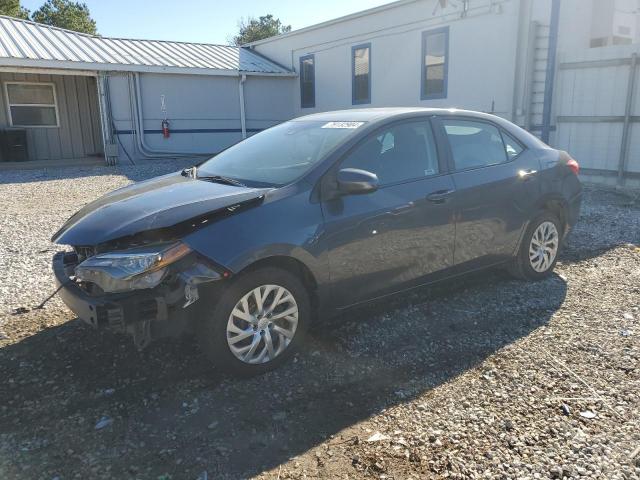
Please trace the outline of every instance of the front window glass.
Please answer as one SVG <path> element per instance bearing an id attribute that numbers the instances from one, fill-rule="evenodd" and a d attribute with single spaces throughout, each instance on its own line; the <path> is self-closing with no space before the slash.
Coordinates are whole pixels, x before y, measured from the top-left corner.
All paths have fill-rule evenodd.
<path id="1" fill-rule="evenodd" d="M 343 161 L 341 168 L 355 168 L 368 171 L 377 175 L 381 186 L 418 179 L 438 174 L 438 159 L 432 131 L 428 121 L 417 121 L 396 125 L 373 135 L 358 147 Z"/>
<path id="2" fill-rule="evenodd" d="M 335 147 L 352 135 L 362 126 L 365 122 L 290 121 L 261 132 L 231 147 L 205 163 L 198 168 L 198 176 L 213 176 L 218 175 L 231 178 L 249 186 L 282 186 L 292 182 L 307 172 L 320 161 Z"/>

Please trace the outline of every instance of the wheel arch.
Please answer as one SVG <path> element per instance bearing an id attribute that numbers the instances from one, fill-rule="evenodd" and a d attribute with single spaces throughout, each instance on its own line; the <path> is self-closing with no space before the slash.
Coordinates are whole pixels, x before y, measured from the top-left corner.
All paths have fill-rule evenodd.
<path id="1" fill-rule="evenodd" d="M 560 194 L 549 194 L 541 198 L 536 204 L 535 208 L 532 212 L 530 217 L 523 226 L 515 249 L 513 253 L 514 258 L 518 253 L 521 247 L 523 240 L 532 220 L 544 212 L 549 212 L 557 216 L 560 221 L 563 231 L 563 235 L 567 232 L 568 210 L 568 202 Z"/>
<path id="2" fill-rule="evenodd" d="M 545 212 L 549 212 L 555 215 L 560 221 L 563 232 L 566 231 L 566 227 L 568 222 L 568 203 L 562 196 L 558 195 L 553 195 L 542 198 L 536 215 Z"/>
<path id="3" fill-rule="evenodd" d="M 236 274 L 245 274 L 258 269 L 270 267 L 282 269 L 297 276 L 309 290 L 316 290 L 318 286 L 317 280 L 311 269 L 305 263 L 298 259 L 290 256 L 279 255 L 265 257 L 247 265 L 240 271 Z"/>
<path id="4" fill-rule="evenodd" d="M 276 268 L 284 270 L 299 278 L 309 293 L 313 316 L 317 316 L 324 304 L 323 299 L 327 296 L 322 292 L 325 292 L 325 280 L 323 276 L 323 272 L 318 270 L 317 265 L 311 265 L 296 256 L 285 253 L 274 253 L 249 261 L 245 261 L 240 268 L 235 269 L 235 276 L 244 275 L 263 268 Z"/>

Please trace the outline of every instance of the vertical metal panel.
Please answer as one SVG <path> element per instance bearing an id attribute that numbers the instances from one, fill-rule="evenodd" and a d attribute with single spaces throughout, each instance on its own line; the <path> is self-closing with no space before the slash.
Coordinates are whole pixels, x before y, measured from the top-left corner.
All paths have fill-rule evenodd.
<path id="1" fill-rule="evenodd" d="M 50 128 L 46 129 L 48 152 L 48 158 L 54 159 L 58 159 L 62 158 L 61 146 L 60 139 L 60 132 L 59 128 Z M 53 76 L 49 75 L 39 75 L 39 81 L 48 82 L 53 83 Z"/>
<path id="2" fill-rule="evenodd" d="M 632 113 L 633 103 L 633 99 L 635 91 L 636 77 L 637 73 L 638 55 L 637 53 L 632 53 L 631 62 L 629 68 L 629 72 L 625 108 L 621 146 L 621 150 L 619 158 L 618 173 L 618 184 L 620 185 L 624 184 L 624 174 L 626 169 L 629 147 L 629 138 L 631 126 L 630 122 Z"/>
<path id="3" fill-rule="evenodd" d="M 95 77 L 86 77 L 88 96 L 88 107 L 90 112 L 91 122 L 91 126 L 95 143 L 94 150 L 95 153 L 104 153 L 100 116 L 97 92 L 97 85 Z M 109 124 L 108 129 L 112 128 Z"/>
<path id="4" fill-rule="evenodd" d="M 556 62 L 557 47 L 559 28 L 560 6 L 560 0 L 552 0 L 552 5 L 550 26 L 549 43 L 547 57 L 546 73 L 544 91 L 544 101 L 541 138 L 543 142 L 549 143 L 551 128 L 552 105 L 553 97 L 553 91 L 555 84 Z"/>
<path id="5" fill-rule="evenodd" d="M 93 129 L 91 123 L 91 115 L 89 107 L 89 100 L 87 86 L 87 78 L 83 77 L 77 77 L 75 78 L 79 112 L 79 116 L 82 127 L 79 131 L 80 132 L 83 145 L 83 151 L 84 155 L 96 152 L 95 145 L 95 141 L 93 137 Z"/>
<path id="6" fill-rule="evenodd" d="M 0 73 L 0 128 L 7 126 L 9 122 L 7 110 L 7 106 L 5 101 L 4 88 L 4 82 L 7 81 L 12 80 L 11 74 L 5 73 Z"/>
<path id="7" fill-rule="evenodd" d="M 58 97 L 58 107 L 60 119 L 59 137 L 61 149 L 61 159 L 68 159 L 73 158 L 73 152 L 70 132 L 69 117 L 67 105 L 67 97 L 64 82 L 64 76 L 52 75 L 52 79 L 56 86 Z"/>
<path id="8" fill-rule="evenodd" d="M 66 102 L 67 106 L 73 154 L 74 158 L 82 158 L 84 154 L 81 131 L 82 125 L 80 119 L 75 77 L 65 75 L 63 80 L 66 96 Z"/>
<path id="9" fill-rule="evenodd" d="M 635 123 L 631 125 L 630 134 L 629 138 L 630 138 L 628 155 L 627 157 L 626 172 L 640 173 L 640 124 Z"/>

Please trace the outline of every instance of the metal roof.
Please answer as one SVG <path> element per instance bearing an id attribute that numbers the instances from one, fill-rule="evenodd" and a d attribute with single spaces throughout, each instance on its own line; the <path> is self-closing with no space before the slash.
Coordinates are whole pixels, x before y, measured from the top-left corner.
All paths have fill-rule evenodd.
<path id="1" fill-rule="evenodd" d="M 11 66 L 100 70 L 138 71 L 169 73 L 189 73 L 213 75 L 237 75 L 241 74 L 290 76 L 294 73 L 249 49 L 233 46 L 196 43 L 113 38 L 89 35 L 5 16 L 0 16 L 0 66 Z"/>

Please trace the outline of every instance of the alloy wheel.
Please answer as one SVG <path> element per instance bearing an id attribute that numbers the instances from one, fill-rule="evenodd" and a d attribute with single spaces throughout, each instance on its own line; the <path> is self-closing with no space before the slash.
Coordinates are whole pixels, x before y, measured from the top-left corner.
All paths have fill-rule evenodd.
<path id="1" fill-rule="evenodd" d="M 538 226 L 532 237 L 529 250 L 529 258 L 532 269 L 539 273 L 544 273 L 551 267 L 558 253 L 559 241 L 559 236 L 557 228 L 553 222 L 545 221 Z"/>
<path id="2" fill-rule="evenodd" d="M 228 346 L 236 358 L 245 363 L 252 364 L 263 364 L 273 360 L 287 349 L 295 335 L 298 324 L 299 309 L 294 297 L 289 290 L 281 286 L 275 285 L 264 285 L 253 289 L 244 295 L 236 304 L 229 317 L 226 330 Z"/>

